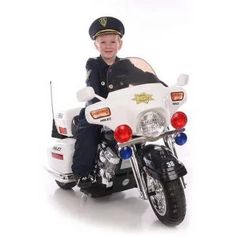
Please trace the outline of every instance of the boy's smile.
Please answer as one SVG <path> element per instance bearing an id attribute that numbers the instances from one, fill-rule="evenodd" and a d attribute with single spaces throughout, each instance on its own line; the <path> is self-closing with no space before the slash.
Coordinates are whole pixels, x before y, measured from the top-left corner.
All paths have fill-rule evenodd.
<path id="1" fill-rule="evenodd" d="M 115 34 L 104 34 L 106 35 L 101 35 L 96 38 L 95 42 L 95 46 L 99 52 L 100 52 L 101 56 L 106 63 L 110 65 L 110 64 L 114 63 L 118 50 L 121 48 L 122 44 L 122 42 L 119 35 Z"/>

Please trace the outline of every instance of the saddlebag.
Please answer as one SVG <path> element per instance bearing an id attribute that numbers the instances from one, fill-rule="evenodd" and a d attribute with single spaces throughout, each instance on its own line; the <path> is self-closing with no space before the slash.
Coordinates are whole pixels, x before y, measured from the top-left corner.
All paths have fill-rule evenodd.
<path id="1" fill-rule="evenodd" d="M 50 169 L 51 169 L 57 173 L 62 174 L 68 174 L 72 173 L 72 171 L 71 167 L 73 158 L 75 139 L 71 138 L 60 139 L 54 138 L 52 141 L 51 147 L 49 148 L 48 153 L 49 159 L 48 157 L 49 164 L 48 162 Z"/>

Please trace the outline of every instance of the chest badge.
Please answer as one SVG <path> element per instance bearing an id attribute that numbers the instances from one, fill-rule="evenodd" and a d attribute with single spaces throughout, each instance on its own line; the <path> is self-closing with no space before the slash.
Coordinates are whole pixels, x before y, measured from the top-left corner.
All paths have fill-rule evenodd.
<path id="1" fill-rule="evenodd" d="M 153 97 L 153 95 L 145 93 L 144 91 L 143 93 L 137 94 L 135 94 L 135 96 L 132 100 L 136 101 L 136 104 L 144 103 L 147 104 L 151 101 L 154 100 Z"/>

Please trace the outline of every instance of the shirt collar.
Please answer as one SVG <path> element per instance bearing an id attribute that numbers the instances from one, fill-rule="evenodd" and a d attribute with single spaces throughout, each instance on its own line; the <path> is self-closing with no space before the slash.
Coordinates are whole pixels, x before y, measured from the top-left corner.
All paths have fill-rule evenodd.
<path id="1" fill-rule="evenodd" d="M 98 59 L 102 67 L 105 68 L 109 67 L 111 65 L 109 65 L 103 60 L 101 56 L 99 56 Z M 116 62 L 121 59 L 117 57 L 116 56 L 115 62 Z"/>

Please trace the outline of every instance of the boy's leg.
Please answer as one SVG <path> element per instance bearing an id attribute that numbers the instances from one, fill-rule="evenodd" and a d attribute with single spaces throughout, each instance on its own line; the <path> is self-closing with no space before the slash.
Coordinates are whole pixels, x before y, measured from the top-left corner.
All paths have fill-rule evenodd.
<path id="1" fill-rule="evenodd" d="M 75 145 L 75 149 L 73 157 L 73 161 L 72 170 L 75 175 L 79 175 L 80 177 L 87 176 L 92 172 L 97 152 L 97 147 L 99 143 L 100 139 L 101 126 L 99 125 L 94 125 L 90 124 L 85 120 L 83 120 L 79 119 L 81 120 L 80 127 L 78 131 L 77 138 Z"/>

